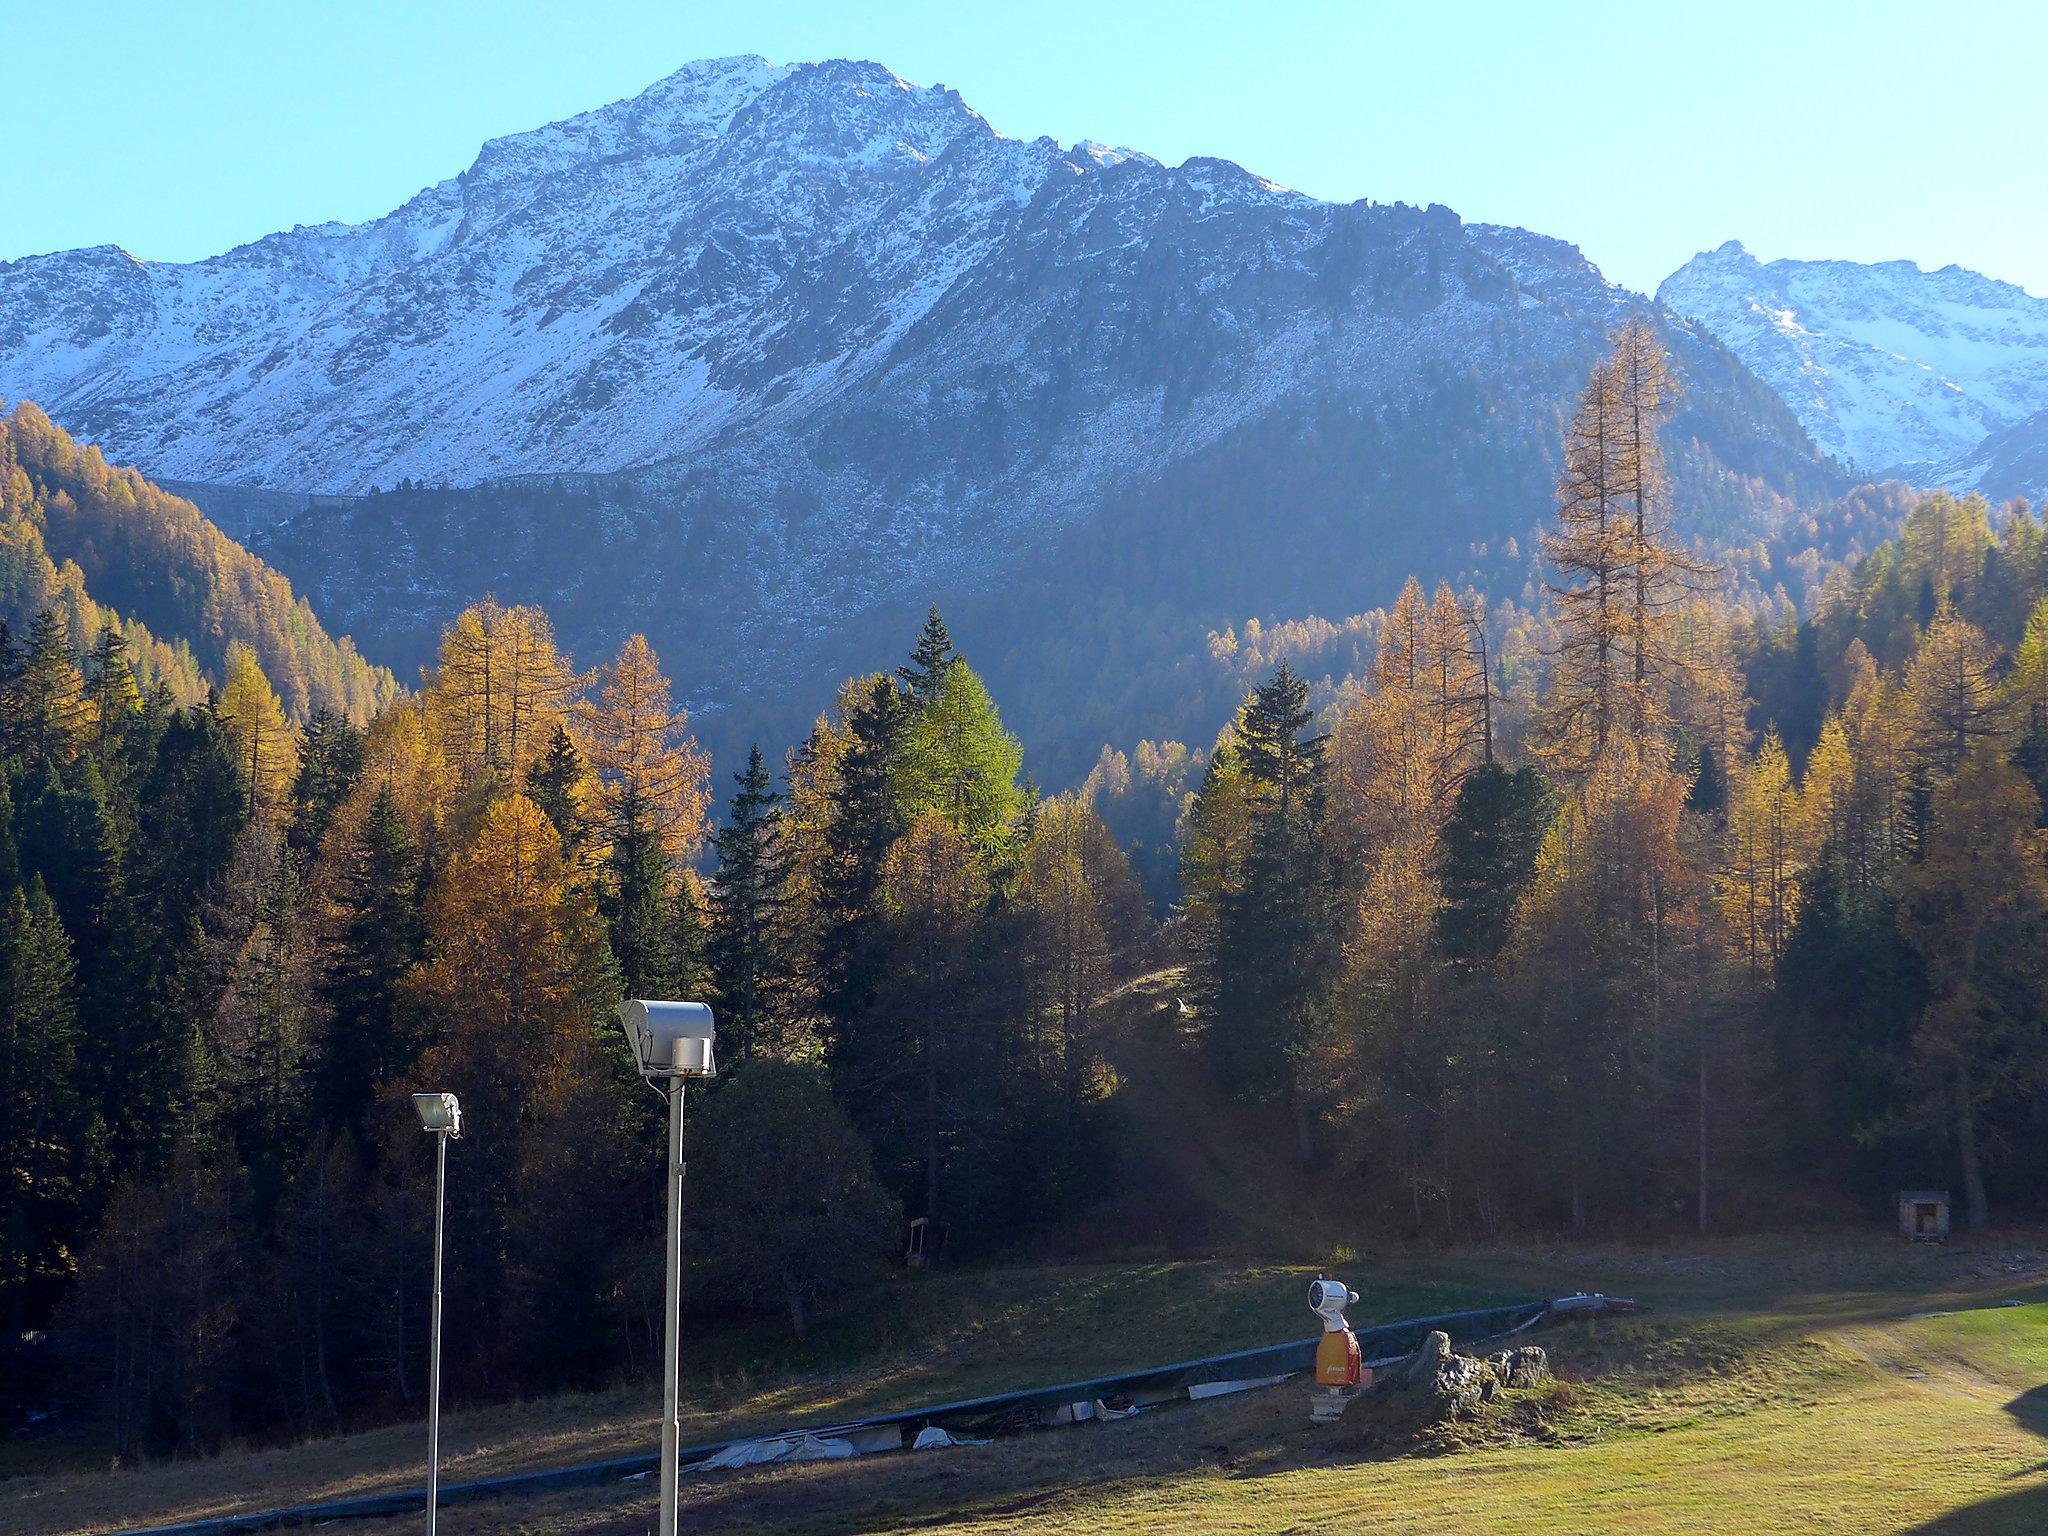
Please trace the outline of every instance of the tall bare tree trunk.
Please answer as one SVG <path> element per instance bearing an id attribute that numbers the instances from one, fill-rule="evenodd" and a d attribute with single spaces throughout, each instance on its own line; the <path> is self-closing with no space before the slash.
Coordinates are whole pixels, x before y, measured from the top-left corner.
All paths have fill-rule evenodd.
<path id="1" fill-rule="evenodd" d="M 1707 1232 L 1709 1224 L 1709 1071 L 1705 1011 L 1701 1010 L 1698 1033 L 1697 1178 L 1697 1212 L 1698 1230 L 1703 1234 Z"/>
<path id="2" fill-rule="evenodd" d="M 1988 1204 L 1979 1149 L 1972 1084 L 1967 1059 L 1958 1055 L 1955 1072 L 1955 1112 L 1958 1147 L 1964 1180 L 1966 1221 L 1973 1230 L 1988 1224 Z"/>

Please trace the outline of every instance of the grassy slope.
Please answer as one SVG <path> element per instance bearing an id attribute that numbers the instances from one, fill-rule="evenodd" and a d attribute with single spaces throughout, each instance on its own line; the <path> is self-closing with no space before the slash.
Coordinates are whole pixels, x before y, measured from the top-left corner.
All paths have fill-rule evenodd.
<path id="1" fill-rule="evenodd" d="M 695 1530 L 1065 1530 L 1086 1536 L 1170 1526 L 1184 1531 L 1705 1532 L 2037 1532 L 2048 1528 L 2048 1415 L 2027 1395 L 2048 1377 L 2048 1264 L 2040 1256 L 1906 1249 L 1876 1237 L 1817 1243 L 1762 1239 L 1666 1251 L 1520 1249 L 1428 1256 L 1364 1255 L 1349 1272 L 1368 1282 L 1362 1317 L 1409 1315 L 1495 1295 L 1564 1290 L 1583 1282 L 1636 1291 L 1657 1308 L 1647 1316 L 1560 1329 L 1545 1338 L 1570 1382 L 1539 1416 L 1420 1454 L 1366 1450 L 1354 1434 L 1311 1431 L 1297 1387 L 1160 1413 L 1130 1423 L 1029 1436 L 970 1451 L 785 1468 L 692 1480 L 686 1500 Z M 1300 1267 L 1214 1262 L 1031 1269 L 906 1281 L 891 1298 L 885 1343 L 853 1348 L 875 1325 L 843 1318 L 798 1352 L 734 1334 L 702 1343 L 693 1436 L 903 1403 L 1300 1335 Z M 0 1525 L 58 1533 L 415 1481 L 420 1432 L 411 1426 L 302 1447 L 166 1468 L 29 1475 L 5 1487 Z M 456 1414 L 446 1427 L 451 1479 L 648 1448 L 652 1401 L 623 1393 Z M 648 1529 L 652 1489 L 635 1484 L 551 1498 L 482 1504 L 445 1513 L 449 1532 L 624 1533 Z"/>

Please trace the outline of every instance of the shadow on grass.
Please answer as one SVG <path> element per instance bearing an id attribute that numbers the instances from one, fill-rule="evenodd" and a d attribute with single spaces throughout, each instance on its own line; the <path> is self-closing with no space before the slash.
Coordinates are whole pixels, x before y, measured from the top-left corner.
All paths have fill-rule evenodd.
<path id="1" fill-rule="evenodd" d="M 1906 1536 L 2036 1536 L 2048 1528 L 2048 1482 L 2021 1491 L 1986 1500 L 1912 1528 Z"/>
<path id="2" fill-rule="evenodd" d="M 2038 1481 L 2029 1487 L 1960 1509 L 1913 1528 L 1906 1536 L 2018 1536 L 2035 1536 L 2048 1530 L 2048 1481 Z M 2033 1387 L 2005 1405 L 2007 1412 L 2032 1433 L 2048 1438 L 2048 1385 Z M 2014 1476 L 2039 1479 L 2048 1473 L 2048 1462 L 2040 1463 Z"/>

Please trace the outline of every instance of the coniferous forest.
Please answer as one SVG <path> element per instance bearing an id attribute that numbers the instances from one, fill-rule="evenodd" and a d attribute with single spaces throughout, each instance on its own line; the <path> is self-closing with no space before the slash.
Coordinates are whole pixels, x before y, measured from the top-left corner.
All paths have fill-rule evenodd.
<path id="1" fill-rule="evenodd" d="M 1146 1046 L 1204 1062 L 1214 1089 L 1391 1233 L 1634 1235 L 1874 1218 L 1899 1184 L 1954 1183 L 1964 1221 L 2038 1209 L 2048 1188 L 2042 1041 L 2048 902 L 2048 543 L 2029 507 L 1928 495 L 1875 552 L 1815 574 L 1805 612 L 1734 601 L 1727 570 L 1677 536 L 1661 433 L 1677 394 L 1653 331 L 1627 325 L 1570 419 L 1537 605 L 1413 582 L 1356 633 L 1358 668 L 1313 688 L 1278 645 L 1215 740 L 1111 752 L 1079 790 L 1041 794 L 982 679 L 934 611 L 902 656 L 846 681 L 799 743 L 763 743 L 717 784 L 649 644 L 635 635 L 611 658 L 564 656 L 539 609 L 477 601 L 448 624 L 417 690 L 402 693 L 253 574 L 211 620 L 186 590 L 83 595 L 105 567 L 48 559 L 42 531 L 160 495 L 23 411 L 0 446 L 17 626 L 0 638 L 0 1302 L 10 1334 L 41 1339 L 11 1379 L 48 1391 L 122 1456 L 313 1432 L 418 1410 L 427 1313 L 431 1156 L 406 1095 L 455 1090 L 469 1122 L 450 1184 L 449 1375 L 473 1398 L 600 1384 L 659 1357 L 661 1103 L 633 1073 L 613 1013 L 621 996 L 705 996 L 718 1012 L 721 1079 L 692 1103 L 691 1304 L 738 1315 L 767 1297 L 802 1331 L 810 1305 L 901 1254 L 906 1218 L 928 1217 L 942 1263 L 968 1263 L 1056 1236 L 1118 1180 L 1118 1072 L 1105 1049 L 1120 988 L 1141 973 L 1182 968 L 1178 1033 Z"/>

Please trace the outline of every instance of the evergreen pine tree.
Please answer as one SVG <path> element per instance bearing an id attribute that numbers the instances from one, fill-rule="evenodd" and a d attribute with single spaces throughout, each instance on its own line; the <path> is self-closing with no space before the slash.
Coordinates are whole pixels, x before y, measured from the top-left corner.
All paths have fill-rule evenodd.
<path id="1" fill-rule="evenodd" d="M 347 798 L 363 768 L 366 748 L 363 734 L 345 717 L 323 704 L 306 721 L 299 768 L 292 790 L 293 816 L 290 845 L 303 857 L 311 854 L 318 846 L 342 801 Z"/>
<path id="2" fill-rule="evenodd" d="M 27 753 L 28 735 L 25 685 L 26 648 L 4 620 L 0 620 L 0 759 L 11 763 L 22 760 Z"/>
<path id="3" fill-rule="evenodd" d="M 550 820 L 562 842 L 565 855 L 573 861 L 590 833 L 577 805 L 576 790 L 587 774 L 587 764 L 565 725 L 556 723 L 545 748 L 529 774 L 528 794 Z"/>
<path id="4" fill-rule="evenodd" d="M 113 757 L 115 747 L 140 716 L 143 698 L 127 656 L 127 640 L 111 622 L 104 623 L 86 659 L 84 683 L 92 721 L 91 746 L 105 768 Z"/>
<path id="5" fill-rule="evenodd" d="M 936 698 L 956 657 L 949 633 L 937 605 L 932 605 L 908 663 L 898 668 L 897 674 L 914 711 L 922 711 Z"/>
<path id="6" fill-rule="evenodd" d="M 88 755 L 61 771 L 53 759 L 43 758 L 18 785 L 13 830 L 23 875 L 40 876 L 84 964 L 94 965 L 103 946 L 106 909 L 120 876 L 120 851 L 116 827 L 96 761 Z"/>
<path id="7" fill-rule="evenodd" d="M 625 995 L 633 997 L 671 997 L 682 979 L 671 915 L 674 872 L 663 849 L 661 833 L 647 804 L 629 786 L 618 795 L 613 810 L 614 828 L 600 910 L 609 925 L 611 951 Z"/>
<path id="8" fill-rule="evenodd" d="M 781 834 L 781 802 L 757 743 L 751 750 L 746 770 L 735 776 L 737 787 L 726 824 L 713 837 L 719 861 L 710 887 L 708 956 L 713 984 L 720 1006 L 721 1028 L 737 1037 L 737 1058 L 743 1062 L 758 1053 L 777 1054 L 791 964 L 786 924 L 788 859 Z"/>
<path id="9" fill-rule="evenodd" d="M 1469 968 L 1489 964 L 1505 945 L 1515 905 L 1533 878 L 1543 841 L 1555 811 L 1555 796 L 1540 770 L 1531 765 L 1512 771 L 1490 763 L 1473 772 L 1460 787 L 1452 813 L 1443 830 L 1443 905 L 1437 923 L 1443 950 L 1453 963 Z"/>
<path id="10" fill-rule="evenodd" d="M 26 889 L 14 888 L 0 904 L 0 1093 L 0 1313 L 16 1333 L 44 1315 L 73 1268 L 76 1243 L 82 1233 L 91 1137 L 89 1105 L 80 1091 L 74 967 L 70 943 L 41 881 L 32 876 Z"/>
<path id="11" fill-rule="evenodd" d="M 220 978 L 212 972 L 201 913 L 233 862 L 236 840 L 247 818 L 246 796 L 231 739 L 210 710 L 181 710 L 166 726 L 140 794 L 135 848 L 110 909 L 105 958 L 87 984 L 87 1005 L 93 1016 L 106 1019 L 106 1032 L 87 1059 L 107 1127 L 109 1153 L 118 1172 L 158 1168 L 177 1140 L 197 1135 L 193 1114 L 214 1115 L 217 1102 L 210 1084 L 190 1079 L 196 1064 L 211 1073 L 211 1057 L 200 1030 L 218 1002 Z M 133 1007 L 136 996 L 153 1000 L 150 1007 Z"/>
<path id="12" fill-rule="evenodd" d="M 1243 713 L 1237 750 L 1249 797 L 1249 834 L 1241 887 L 1225 899 L 1218 938 L 1216 1017 L 1209 1022 L 1211 1047 L 1227 1079 L 1250 1098 L 1286 1100 L 1293 1112 L 1299 1152 L 1312 1156 L 1315 1107 L 1299 1072 L 1319 1030 L 1321 997 L 1335 952 L 1335 915 L 1324 827 L 1326 804 L 1324 737 L 1314 732 L 1306 685 L 1284 660 L 1272 679 L 1257 689 Z"/>
<path id="13" fill-rule="evenodd" d="M 878 896 L 885 859 L 905 827 L 895 788 L 908 714 L 892 680 L 878 675 L 862 686 L 847 713 L 848 741 L 831 794 L 818 868 L 815 965 L 821 1013 L 829 1036 L 831 1069 L 855 1116 L 860 1116 L 857 1087 L 878 1071 L 881 1043 L 863 1038 L 875 1007 L 887 951 Z"/>
<path id="14" fill-rule="evenodd" d="M 91 704 L 65 632 L 64 622 L 54 609 L 44 609 L 33 620 L 27 651 L 13 679 L 14 696 L 7 713 L 19 722 L 20 738 L 17 752 L 30 763 L 67 762 L 87 741 L 91 725 Z"/>
<path id="15" fill-rule="evenodd" d="M 411 1063 L 414 1048 L 401 1010 L 400 983 L 423 953 L 422 861 L 405 826 L 392 789 L 380 786 L 357 836 L 343 854 L 336 900 L 343 916 L 320 986 L 328 1021 L 314 1067 L 314 1115 L 329 1130 L 348 1128 L 361 1135 L 379 1085 L 401 1076 Z"/>
<path id="16" fill-rule="evenodd" d="M 22 884 L 20 861 L 15 832 L 15 812 L 12 792 L 6 775 L 0 772 L 0 899 L 16 889 Z"/>

